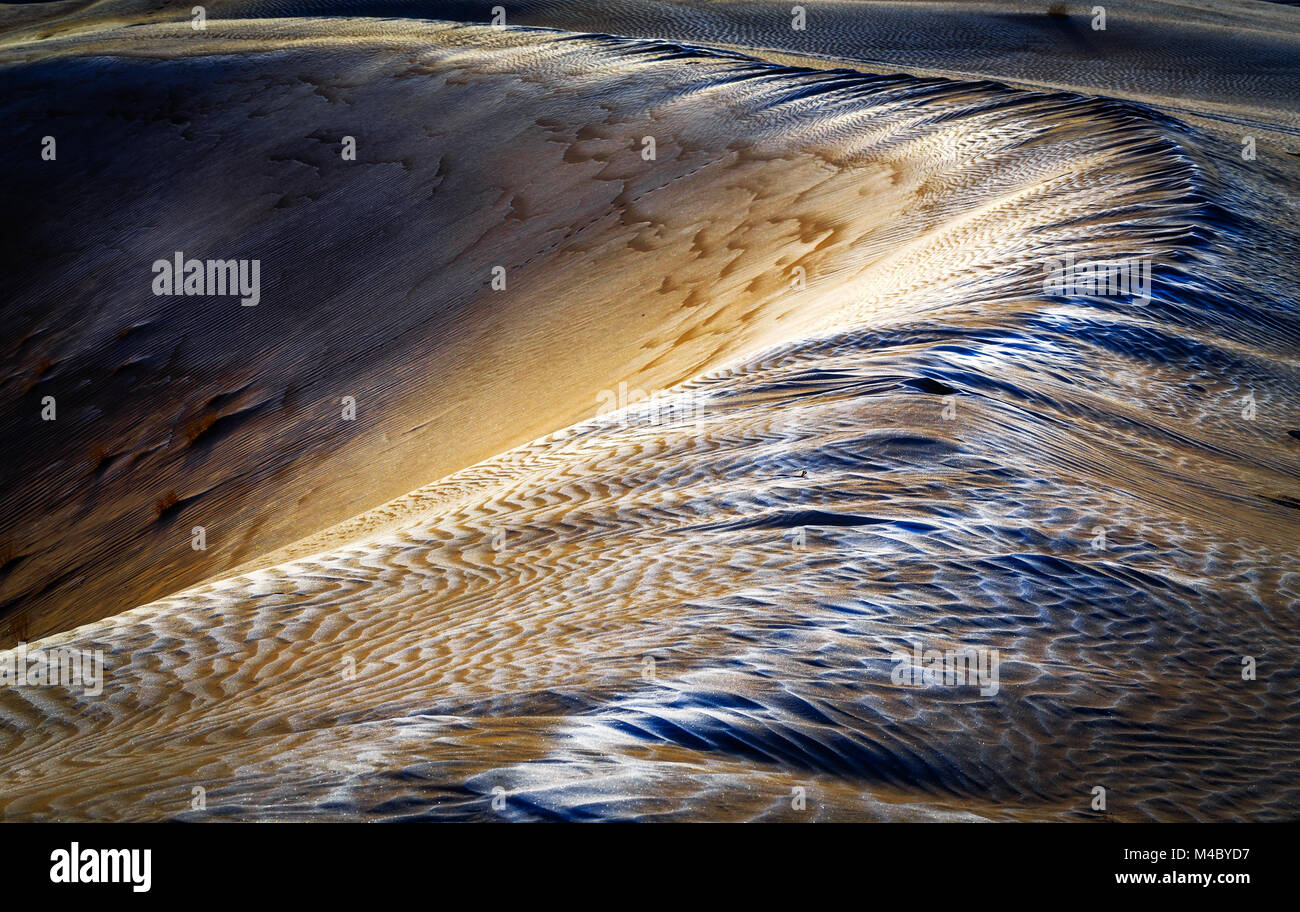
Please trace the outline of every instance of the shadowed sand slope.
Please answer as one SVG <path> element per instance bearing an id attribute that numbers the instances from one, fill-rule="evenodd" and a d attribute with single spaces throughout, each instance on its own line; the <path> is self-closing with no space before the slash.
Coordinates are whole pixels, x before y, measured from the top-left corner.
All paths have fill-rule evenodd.
<path id="1" fill-rule="evenodd" d="M 96 28 L 74 17 L 47 42 L 7 41 L 3 115 L 30 149 L 56 134 L 57 162 L 14 154 L 5 299 L 10 334 L 0 398 L 4 437 L 3 590 L 10 640 L 51 632 L 33 646 L 104 650 L 104 688 L 0 687 L 0 814 L 10 819 L 1092 819 L 1092 788 L 1109 789 L 1109 819 L 1288 819 L 1300 805 L 1296 608 L 1300 496 L 1294 161 L 1277 151 L 1245 163 L 1237 136 L 1187 125 L 1136 103 L 931 78 L 810 69 L 659 41 L 446 23 L 332 18 L 212 21 L 199 39 L 183 23 Z M 151 263 L 173 253 L 261 259 L 261 299 L 153 296 Z M 916 648 L 997 650 L 1002 676 L 996 692 L 899 684 L 893 655 Z M 1043 289 L 1044 265 L 1067 257 L 1147 261 L 1152 283 L 1143 297 Z M 1284 136 L 1290 117 L 1268 81 L 1247 82 L 1251 112 Z M 694 44 L 782 48 L 778 32 L 695 32 Z M 43 396 L 57 400 L 58 420 L 41 421 Z M 808 790 L 808 812 L 790 807 L 794 787 Z M 206 788 L 207 810 L 190 810 L 193 787 Z"/>
<path id="2" fill-rule="evenodd" d="M 670 48 L 512 36 L 476 29 L 410 27 L 360 48 L 297 49 L 262 58 L 253 28 L 228 26 L 237 55 L 169 60 L 74 55 L 13 73 L 8 113 L 35 144 L 49 130 L 61 137 L 61 161 L 15 160 L 13 195 L 24 255 L 14 265 L 6 397 L 5 538 L 12 565 L 4 592 L 33 635 L 121 611 L 345 518 L 447 473 L 594 413 L 601 389 L 665 387 L 810 322 L 823 299 L 888 251 L 986 200 L 953 201 L 928 181 L 957 182 L 961 163 L 926 151 L 914 127 L 940 109 L 917 116 L 900 101 L 879 112 L 880 136 L 790 132 L 802 91 L 838 90 L 849 118 L 869 114 L 853 93 L 871 81 L 785 75 L 775 68 L 695 57 L 687 66 Z M 154 297 L 152 263 L 180 250 L 190 257 L 260 258 L 264 285 L 255 309 L 222 297 Z M 995 102 L 994 94 L 932 87 L 955 113 Z M 162 27 L 111 46 L 129 51 L 188 36 Z M 1007 194 L 1063 171 L 1052 167 L 1011 179 Z M 1013 143 L 993 134 L 974 141 L 1003 157 Z M 787 294 L 797 269 L 813 278 L 800 299 Z M 340 159 L 342 136 L 357 137 L 357 162 Z M 46 395 L 61 406 L 57 422 L 40 420 Z M 189 546 L 195 524 L 208 530 L 208 551 Z M 1007 129 L 1033 115 L 1030 107 L 999 120 Z M 659 137 L 653 161 L 643 158 L 644 137 Z M 344 422 L 344 396 L 356 400 L 356 421 Z M 505 289 L 490 287 L 495 267 L 504 269 Z M 922 128 L 936 142 L 952 128 Z M 72 215 L 58 220 L 41 217 L 51 207 Z"/>

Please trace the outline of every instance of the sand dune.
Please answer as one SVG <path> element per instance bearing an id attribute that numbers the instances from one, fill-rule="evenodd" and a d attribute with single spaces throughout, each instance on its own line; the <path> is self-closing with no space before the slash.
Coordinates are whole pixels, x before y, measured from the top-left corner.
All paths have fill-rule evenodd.
<path id="1" fill-rule="evenodd" d="M 1086 49 L 1057 60 L 1087 19 L 939 4 L 824 4 L 818 58 L 763 5 L 521 5 L 504 31 L 477 24 L 456 3 L 413 14 L 408 3 L 216 4 L 200 37 L 176 12 L 109 3 L 4 19 L 5 116 L 32 150 L 55 132 L 60 159 L 7 158 L 14 204 L 4 300 L 11 333 L 0 400 L 6 452 L 2 523 L 5 644 L 105 650 L 103 694 L 56 687 L 0 688 L 0 811 L 7 819 L 1094 819 L 1092 788 L 1112 793 L 1107 819 L 1293 819 L 1299 799 L 1296 652 L 1300 336 L 1295 289 L 1296 116 L 1289 9 L 1152 3 L 1116 4 L 1109 30 L 1137 22 L 1102 67 Z M 152 296 L 150 263 L 172 252 L 262 260 L 261 301 Z M 998 650 L 999 691 L 899 686 L 891 657 L 914 646 Z M 1150 263 L 1149 301 L 1044 289 L 1044 264 L 1064 258 Z M 1147 38 L 1178 11 L 1204 78 L 1173 82 Z M 993 21 L 992 53 L 956 55 L 965 23 Z M 904 42 L 896 29 L 941 19 L 953 29 Z M 1261 129 L 1258 159 L 1241 160 L 1240 123 Z M 39 420 L 45 395 L 59 402 L 58 421 Z M 192 526 L 207 529 L 208 550 L 190 548 Z M 338 155 L 346 135 L 357 137 L 357 161 Z"/>

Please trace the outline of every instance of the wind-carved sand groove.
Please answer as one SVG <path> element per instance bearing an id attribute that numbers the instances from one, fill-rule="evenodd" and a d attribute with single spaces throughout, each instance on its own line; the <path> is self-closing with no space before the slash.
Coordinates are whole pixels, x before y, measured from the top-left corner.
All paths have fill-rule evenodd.
<path id="1" fill-rule="evenodd" d="M 1300 259 L 1295 231 L 1259 187 L 1292 177 L 1242 172 L 1233 144 L 1129 104 L 936 80 L 803 71 L 657 43 L 412 23 L 210 23 L 209 50 L 242 54 L 282 46 L 253 69 L 233 57 L 197 57 L 222 86 L 266 79 L 262 95 L 239 87 L 219 100 L 223 117 L 239 118 L 296 82 L 353 106 L 417 97 L 453 119 L 455 136 L 481 136 L 482 171 L 448 169 L 438 192 L 464 187 L 466 214 L 506 158 L 537 168 L 538 178 L 488 198 L 482 219 L 451 234 L 464 248 L 407 298 L 443 293 L 507 255 L 516 297 L 492 314 L 527 369 L 474 389 L 523 401 L 556 390 L 537 421 L 560 428 L 316 534 L 246 558 L 235 574 L 40 640 L 38 645 L 105 649 L 108 672 L 100 698 L 58 688 L 0 688 L 0 799 L 5 819 L 654 819 L 1092 819 L 1092 787 L 1108 788 L 1108 819 L 1293 819 L 1300 796 L 1296 677 L 1298 380 L 1296 301 L 1285 267 Z M 1154 259 L 1151 302 L 1041 294 L 1044 260 L 1065 255 Z M 892 653 L 922 648 L 995 647 L 1002 657 L 999 693 L 894 685 Z M 171 26 L 67 39 L 66 54 L 182 55 L 166 63 L 116 60 L 119 78 L 192 64 Z M 392 390 L 387 409 L 427 421 L 447 406 L 408 372 L 405 349 L 354 381 Z M 592 391 L 626 378 L 649 389 L 678 382 L 669 401 L 596 416 Z M 584 332 L 613 334 L 584 375 L 566 383 L 560 358 Z M 403 172 L 436 176 L 446 149 L 387 151 Z M 332 484 L 323 457 L 284 472 L 289 492 Z M 216 443 L 210 461 L 235 476 L 273 451 L 262 445 L 231 456 Z M 252 486 L 284 537 L 313 524 L 273 519 L 287 494 Z M 478 357 L 444 379 L 470 383 L 493 362 Z M 654 168 L 638 163 L 643 130 L 659 137 Z M 439 447 L 449 420 L 411 438 Z M 369 427 L 350 459 L 375 458 Z M 1257 658 L 1259 680 L 1241 680 L 1241 656 Z M 192 787 L 207 789 L 207 810 L 190 811 Z M 446 355 L 455 338 L 435 334 L 427 349 Z M 808 789 L 808 811 L 791 809 L 793 787 Z M 452 101 L 465 85 L 476 85 L 476 106 Z M 1239 400 L 1249 391 L 1259 415 L 1244 421 Z M 537 322 L 565 313 L 567 335 Z M 807 288 L 790 287 L 795 265 L 807 269 Z"/>

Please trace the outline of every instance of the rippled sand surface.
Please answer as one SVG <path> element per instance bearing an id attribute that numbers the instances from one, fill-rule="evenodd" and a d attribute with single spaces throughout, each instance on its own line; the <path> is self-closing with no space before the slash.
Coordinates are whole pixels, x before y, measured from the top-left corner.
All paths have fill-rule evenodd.
<path id="1" fill-rule="evenodd" d="M 127 3 L 0 6 L 0 113 L 20 139 L 2 154 L 8 223 L 1 416 L 0 645 L 104 650 L 103 693 L 54 686 L 0 687 L 0 817 L 11 819 L 1277 820 L 1298 816 L 1300 764 L 1300 412 L 1298 10 L 1262 4 L 1152 3 L 1115 4 L 1104 34 L 1069 4 L 811 4 L 808 31 L 790 31 L 786 4 L 518 4 L 498 30 L 476 4 L 214 2 L 205 32 L 191 30 L 188 11 Z M 152 296 L 150 263 L 172 253 L 262 259 L 262 301 Z M 998 690 L 898 683 L 895 652 L 995 649 L 1001 660 Z M 1062 257 L 1150 262 L 1150 299 L 1044 288 L 1045 265 Z M 59 138 L 56 163 L 35 154 L 47 134 Z M 58 399 L 58 420 L 40 421 L 42 397 Z M 357 161 L 340 159 L 342 136 L 357 137 Z M 1172 75 L 1177 47 L 1197 65 Z"/>

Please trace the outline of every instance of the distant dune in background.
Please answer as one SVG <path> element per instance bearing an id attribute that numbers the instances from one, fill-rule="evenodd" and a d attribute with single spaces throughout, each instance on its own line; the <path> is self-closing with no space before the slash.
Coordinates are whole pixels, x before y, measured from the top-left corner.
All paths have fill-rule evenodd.
<path id="1" fill-rule="evenodd" d="M 504 3 L 507 28 L 492 28 L 490 2 L 212 2 L 200 32 L 187 5 L 112 1 L 0 5 L 0 112 L 16 139 L 3 150 L 5 371 L 0 376 L 0 647 L 103 649 L 104 691 L 0 686 L 0 815 L 7 819 L 1294 819 L 1300 797 L 1296 608 L 1300 602 L 1300 325 L 1295 278 L 1300 262 L 1300 10 L 1261 2 L 1108 2 L 1106 30 L 1092 28 L 1091 3 L 808 3 L 806 28 L 792 29 L 790 3 Z M 260 298 L 154 295 L 152 265 L 176 254 L 261 262 Z M 894 656 L 914 649 L 997 651 L 1003 665 L 997 692 L 899 684 Z M 1044 286 L 1053 262 L 1145 263 L 1151 284 L 1137 295 Z M 1112 795 L 1105 815 L 1090 806 L 1097 785 Z"/>

